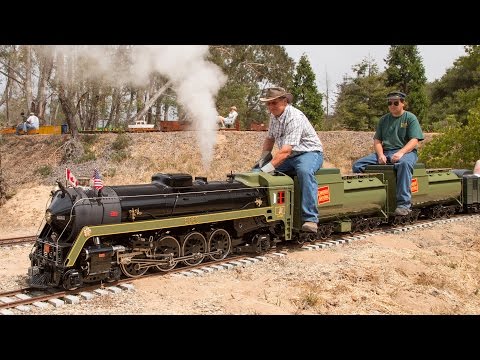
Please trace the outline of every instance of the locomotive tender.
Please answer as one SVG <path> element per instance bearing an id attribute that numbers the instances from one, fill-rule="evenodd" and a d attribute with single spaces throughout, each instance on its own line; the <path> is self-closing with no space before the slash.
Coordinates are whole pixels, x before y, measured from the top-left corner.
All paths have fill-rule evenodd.
<path id="1" fill-rule="evenodd" d="M 478 212 L 480 208 L 480 179 L 467 170 L 435 169 L 426 170 L 424 165 L 416 164 L 412 184 L 412 212 L 407 216 L 393 216 L 396 205 L 395 190 L 396 176 L 392 165 L 369 166 L 364 174 L 341 175 L 339 169 L 320 169 L 316 175 L 318 183 L 318 204 L 320 219 L 317 234 L 301 232 L 300 188 L 295 177 L 279 173 L 248 172 L 228 175 L 226 181 L 209 181 L 202 177 L 193 179 L 189 174 L 155 174 L 149 184 L 104 187 L 100 191 L 90 187 L 65 188 L 59 181 L 45 215 L 45 222 L 30 254 L 31 266 L 28 271 L 30 285 L 38 288 L 55 287 L 73 289 L 89 283 L 115 281 L 122 276 L 135 277 L 145 274 L 149 269 L 168 271 L 180 264 L 197 265 L 206 259 L 221 260 L 231 253 L 262 253 L 279 242 L 295 241 L 299 243 L 327 238 L 334 233 L 348 233 L 372 230 L 384 223 L 402 224 L 415 222 L 419 217 L 438 218 L 460 212 Z"/>

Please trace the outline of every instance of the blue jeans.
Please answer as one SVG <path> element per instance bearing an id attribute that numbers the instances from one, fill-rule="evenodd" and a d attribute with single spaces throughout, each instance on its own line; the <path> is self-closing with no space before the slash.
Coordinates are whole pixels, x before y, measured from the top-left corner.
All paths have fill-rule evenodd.
<path id="1" fill-rule="evenodd" d="M 19 131 L 23 130 L 25 134 L 27 131 L 33 129 L 37 129 L 37 128 L 29 123 L 25 122 L 21 123 L 16 127 L 16 134 L 19 134 Z"/>
<path id="2" fill-rule="evenodd" d="M 411 206 L 411 185 L 413 174 L 413 169 L 418 159 L 417 151 L 415 150 L 402 156 L 400 160 L 393 165 L 396 172 L 396 193 L 397 207 L 410 208 Z M 376 153 L 373 153 L 357 160 L 353 165 L 351 170 L 355 173 L 359 173 L 364 172 L 365 167 L 368 165 L 378 165 L 378 158 Z M 387 164 L 391 164 L 391 158 L 399 149 L 391 150 L 384 151 L 384 154 L 387 158 Z"/>
<path id="3" fill-rule="evenodd" d="M 301 204 L 302 216 L 302 222 L 308 221 L 318 223 L 318 213 L 317 202 L 318 184 L 315 177 L 315 173 L 320 169 L 323 163 L 323 153 L 319 151 L 313 152 L 306 152 L 300 155 L 290 158 L 288 158 L 274 170 L 281 172 L 295 172 L 300 186 L 302 190 Z"/>

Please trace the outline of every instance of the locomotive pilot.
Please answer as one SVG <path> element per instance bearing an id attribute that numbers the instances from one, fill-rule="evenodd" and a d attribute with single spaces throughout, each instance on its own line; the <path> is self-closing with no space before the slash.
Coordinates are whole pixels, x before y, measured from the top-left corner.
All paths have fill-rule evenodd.
<path id="1" fill-rule="evenodd" d="M 297 177 L 302 190 L 301 202 L 302 224 L 302 231 L 317 232 L 318 214 L 317 201 L 318 185 L 314 174 L 323 166 L 323 146 L 314 128 L 303 112 L 291 105 L 293 96 L 281 87 L 273 87 L 266 90 L 265 96 L 259 99 L 266 104 L 270 114 L 270 120 L 268 133 L 264 141 L 261 159 L 265 159 L 267 154 L 271 152 L 276 142 L 279 150 L 268 163 L 264 164 L 260 161 L 260 170 L 266 172 L 276 171 L 290 173 L 294 173 Z"/>

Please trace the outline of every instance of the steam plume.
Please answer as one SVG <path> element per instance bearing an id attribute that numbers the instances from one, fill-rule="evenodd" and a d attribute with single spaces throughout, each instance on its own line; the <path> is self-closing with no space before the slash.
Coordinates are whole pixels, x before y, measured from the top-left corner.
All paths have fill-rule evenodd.
<path id="1" fill-rule="evenodd" d="M 136 86 L 148 86 L 151 73 L 158 72 L 173 82 L 173 89 L 176 93 L 178 102 L 186 109 L 188 118 L 192 120 L 195 129 L 204 168 L 208 168 L 212 158 L 214 145 L 216 140 L 216 119 L 215 98 L 218 91 L 226 81 L 226 77 L 216 65 L 206 60 L 208 53 L 208 46 L 200 45 L 187 46 L 181 45 L 148 45 L 144 46 L 135 46 L 128 49 L 125 45 L 125 59 L 130 62 L 130 67 L 117 63 L 111 55 L 116 48 L 105 46 L 91 46 L 59 47 L 65 55 L 74 50 L 78 62 L 77 66 L 81 66 L 84 77 L 99 79 L 103 82 L 118 86 L 130 83 Z"/>

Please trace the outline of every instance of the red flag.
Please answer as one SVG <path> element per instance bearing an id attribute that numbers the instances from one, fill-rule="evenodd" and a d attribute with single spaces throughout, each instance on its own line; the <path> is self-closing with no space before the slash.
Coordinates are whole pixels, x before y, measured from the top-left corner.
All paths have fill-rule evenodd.
<path id="1" fill-rule="evenodd" d="M 94 169 L 94 172 L 92 177 L 93 183 L 93 187 L 98 190 L 102 189 L 104 185 L 99 172 L 97 169 Z"/>
<path id="2" fill-rule="evenodd" d="M 66 168 L 66 179 L 68 183 L 74 187 L 78 186 L 78 181 L 74 175 L 72 173 L 70 169 Z"/>

